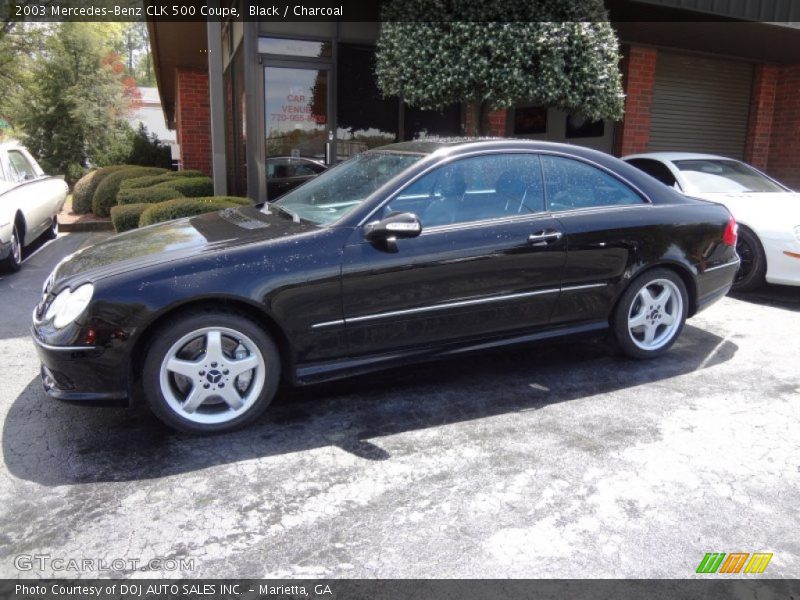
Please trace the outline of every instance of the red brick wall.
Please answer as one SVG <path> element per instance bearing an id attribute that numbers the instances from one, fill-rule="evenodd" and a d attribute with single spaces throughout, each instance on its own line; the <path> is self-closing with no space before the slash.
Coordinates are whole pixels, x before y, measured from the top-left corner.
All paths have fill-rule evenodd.
<path id="1" fill-rule="evenodd" d="M 647 151 L 650 135 L 651 114 L 657 55 L 657 49 L 632 45 L 625 48 L 621 67 L 623 78 L 623 84 L 626 91 L 625 112 L 624 119 L 618 128 L 615 143 L 615 153 L 621 156 L 628 154 Z"/>
<path id="2" fill-rule="evenodd" d="M 767 172 L 793 189 L 800 190 L 800 64 L 779 66 L 776 88 L 771 135 L 769 141 L 770 148 Z"/>
<path id="3" fill-rule="evenodd" d="M 507 109 L 499 109 L 501 110 L 490 111 L 488 116 L 489 122 L 489 132 L 486 134 L 493 137 L 506 137 L 507 133 Z M 472 112 L 469 108 L 469 106 L 465 106 L 465 128 L 468 134 L 471 132 L 472 122 Z"/>
<path id="4" fill-rule="evenodd" d="M 768 168 L 775 102 L 776 89 L 778 80 L 779 70 L 777 66 L 761 64 L 755 67 L 750 107 L 750 111 L 744 157 L 745 161 L 764 171 Z"/>
<path id="5" fill-rule="evenodd" d="M 197 169 L 211 176 L 212 172 L 211 161 L 210 112 L 208 75 L 205 70 L 178 68 L 176 72 L 176 96 L 175 117 L 177 137 L 177 141 L 180 147 L 181 163 L 181 169 Z"/>

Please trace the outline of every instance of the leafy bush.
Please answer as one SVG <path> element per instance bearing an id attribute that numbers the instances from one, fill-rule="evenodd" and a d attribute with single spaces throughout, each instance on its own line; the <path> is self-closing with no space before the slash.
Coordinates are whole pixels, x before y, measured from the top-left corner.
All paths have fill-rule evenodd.
<path id="1" fill-rule="evenodd" d="M 66 164 L 64 172 L 64 179 L 71 189 L 86 173 L 88 171 L 79 164 L 74 162 Z"/>
<path id="2" fill-rule="evenodd" d="M 166 174 L 137 177 L 124 180 L 120 186 L 120 190 L 127 189 L 137 189 L 150 187 L 162 183 L 174 181 L 176 177 L 171 173 L 164 173 Z"/>
<path id="3" fill-rule="evenodd" d="M 153 205 L 148 203 L 141 203 L 137 204 L 130 204 L 123 206 L 115 206 L 111 208 L 110 213 L 111 219 L 116 232 L 121 233 L 138 227 L 140 217 L 143 212 Z"/>
<path id="4" fill-rule="evenodd" d="M 139 203 L 145 203 L 152 204 L 185 196 L 175 188 L 157 186 L 156 187 L 134 188 L 120 188 L 117 197 L 117 205 L 127 205 Z"/>
<path id="5" fill-rule="evenodd" d="M 95 192 L 100 183 L 109 175 L 121 169 L 128 168 L 130 165 L 117 165 L 100 168 L 89 173 L 76 182 L 73 191 L 73 200 L 72 209 L 75 214 L 85 214 L 92 211 L 92 200 Z"/>
<path id="6" fill-rule="evenodd" d="M 126 162 L 137 165 L 161 167 L 169 170 L 172 166 L 171 150 L 169 146 L 162 143 L 154 133 L 149 133 L 144 125 L 140 123 L 138 129 L 130 135 L 130 140 L 131 148 Z"/>
<path id="7" fill-rule="evenodd" d="M 123 180 L 142 176 L 163 174 L 165 170 L 161 168 L 151 167 L 129 167 L 117 171 L 107 176 L 97 187 L 92 200 L 92 212 L 96 215 L 102 217 L 108 216 L 110 208 L 117 204 L 117 195 L 120 185 Z"/>
<path id="8" fill-rule="evenodd" d="M 156 187 L 168 187 L 177 190 L 186 197 L 204 197 L 213 196 L 214 192 L 212 178 L 205 177 L 175 177 L 170 181 L 158 184 Z"/>
<path id="9" fill-rule="evenodd" d="M 222 196 L 212 197 L 174 199 L 149 206 L 141 215 L 139 222 L 139 228 L 149 225 L 178 218 L 194 216 L 227 208 L 252 204 L 250 199 L 246 198 Z"/>

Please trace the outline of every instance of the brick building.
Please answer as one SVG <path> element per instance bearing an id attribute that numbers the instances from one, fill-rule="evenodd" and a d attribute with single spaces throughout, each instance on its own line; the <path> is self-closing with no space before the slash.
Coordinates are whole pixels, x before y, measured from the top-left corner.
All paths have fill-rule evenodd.
<path id="1" fill-rule="evenodd" d="M 167 122 L 176 129 L 182 167 L 202 170 L 214 176 L 216 191 L 267 199 L 267 180 L 273 176 L 282 156 L 307 156 L 333 164 L 367 148 L 428 134 L 457 135 L 464 132 L 469 117 L 459 104 L 440 112 L 422 111 L 380 96 L 374 82 L 374 45 L 380 31 L 378 22 L 148 22 L 159 88 Z M 746 160 L 790 186 L 800 190 L 800 36 L 798 8 L 775 0 L 758 2 L 759 15 L 748 14 L 751 4 L 724 0 L 714 3 L 716 14 L 699 12 L 710 3 L 699 0 L 607 0 L 606 4 L 622 45 L 621 68 L 626 95 L 625 116 L 621 122 L 589 122 L 553 108 L 522 103 L 514 108 L 490 114 L 492 135 L 563 141 L 590 146 L 616 155 L 665 150 L 709 152 Z"/>

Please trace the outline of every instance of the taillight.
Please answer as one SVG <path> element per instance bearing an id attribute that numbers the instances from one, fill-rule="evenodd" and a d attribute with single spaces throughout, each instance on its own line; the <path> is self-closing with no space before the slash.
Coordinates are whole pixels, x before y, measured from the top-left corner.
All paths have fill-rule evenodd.
<path id="1" fill-rule="evenodd" d="M 733 216 L 730 216 L 728 223 L 723 234 L 723 243 L 729 246 L 735 246 L 737 241 L 738 226 Z"/>

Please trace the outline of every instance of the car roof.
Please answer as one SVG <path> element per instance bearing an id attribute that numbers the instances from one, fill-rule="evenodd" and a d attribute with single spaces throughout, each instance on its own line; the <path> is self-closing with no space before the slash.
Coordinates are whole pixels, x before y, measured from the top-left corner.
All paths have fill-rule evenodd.
<path id="1" fill-rule="evenodd" d="M 597 150 L 583 146 L 554 142 L 515 138 L 483 137 L 434 137 L 410 141 L 395 143 L 371 149 L 369 152 L 393 152 L 425 155 L 442 154 L 452 155 L 484 150 L 500 149 L 540 151 L 547 151 L 570 154 L 598 160 L 603 160 L 614 157 Z"/>
<path id="2" fill-rule="evenodd" d="M 652 152 L 648 153 L 641 153 L 623 156 L 622 160 L 627 160 L 637 158 L 646 158 L 664 161 L 689 160 L 716 159 L 714 160 L 738 160 L 732 158 L 719 155 L 701 153 L 681 152 Z"/>

